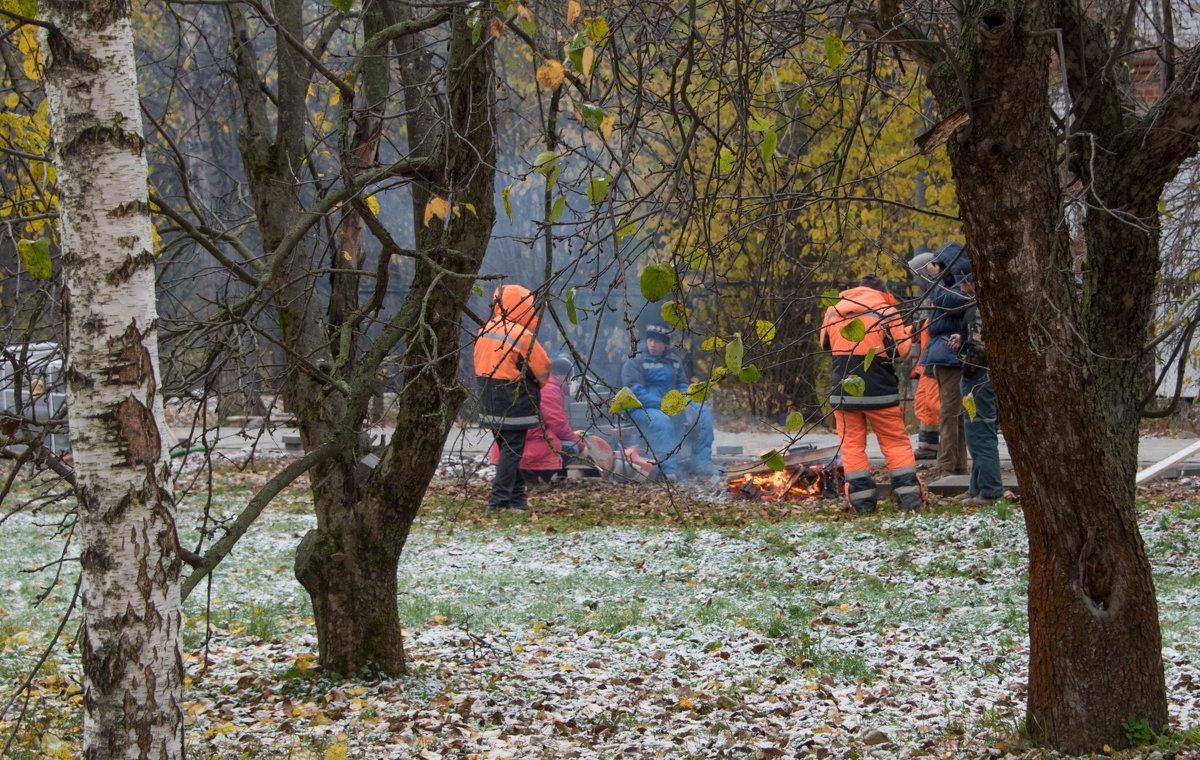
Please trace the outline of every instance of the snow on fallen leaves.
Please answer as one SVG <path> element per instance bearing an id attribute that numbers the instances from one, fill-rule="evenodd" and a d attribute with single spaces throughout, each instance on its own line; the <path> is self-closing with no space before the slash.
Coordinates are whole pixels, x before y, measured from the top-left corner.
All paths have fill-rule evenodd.
<path id="1" fill-rule="evenodd" d="M 188 685 L 185 712 L 190 757 L 326 760 L 440 758 L 842 758 L 1028 758 L 1057 756 L 1021 742 L 1026 683 L 1025 542 L 1019 507 L 850 520 L 739 512 L 736 506 L 673 501 L 657 489 L 618 488 L 607 494 L 587 489 L 533 495 L 538 521 L 529 516 L 482 517 L 475 501 L 425 517 L 407 545 L 398 578 L 410 673 L 398 679 L 338 679 L 320 673 L 307 605 L 288 568 L 296 537 L 308 520 L 286 511 L 266 514 L 257 539 L 214 576 L 212 637 L 204 644 L 202 597 L 189 601 Z M 1195 506 L 1173 504 L 1145 509 L 1139 517 L 1159 587 L 1172 726 L 1181 731 L 1200 724 L 1200 598 Z M 715 510 L 712 530 L 652 521 L 655 514 L 684 515 Z M 12 634 L 0 649 L 0 665 L 36 651 Z M 42 715 L 52 703 L 65 715 L 67 690 L 40 693 Z M 0 584 L 16 580 L 10 564 L 0 566 Z M 596 527 L 568 527 L 590 514 Z M 46 626 L 22 625 L 22 637 Z M 441 484 L 442 495 L 463 487 Z"/>

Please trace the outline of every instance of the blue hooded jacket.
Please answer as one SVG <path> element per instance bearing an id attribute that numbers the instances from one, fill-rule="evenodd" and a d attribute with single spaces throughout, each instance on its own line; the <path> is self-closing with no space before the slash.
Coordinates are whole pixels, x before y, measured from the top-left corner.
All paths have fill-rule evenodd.
<path id="1" fill-rule="evenodd" d="M 966 307 L 974 301 L 962 292 L 957 282 L 972 271 L 969 253 L 959 241 L 949 241 L 938 248 L 933 260 L 948 268 L 943 274 L 938 286 L 934 288 L 930 299 L 931 315 L 927 329 L 930 337 L 921 357 L 921 367 L 947 366 L 958 367 L 962 364 L 956 350 L 951 349 L 946 342 L 951 334 L 965 334 L 964 316 Z"/>

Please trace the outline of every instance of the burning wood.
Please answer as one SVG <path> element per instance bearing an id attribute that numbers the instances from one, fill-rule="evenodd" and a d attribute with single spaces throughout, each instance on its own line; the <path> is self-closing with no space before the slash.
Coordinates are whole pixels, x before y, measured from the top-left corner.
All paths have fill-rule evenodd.
<path id="1" fill-rule="evenodd" d="M 836 498 L 840 492 L 842 481 L 842 474 L 838 446 L 784 455 L 785 468 L 779 472 L 760 462 L 753 462 L 728 468 L 728 480 L 731 496 L 736 498 L 780 501 L 827 498 Z"/>

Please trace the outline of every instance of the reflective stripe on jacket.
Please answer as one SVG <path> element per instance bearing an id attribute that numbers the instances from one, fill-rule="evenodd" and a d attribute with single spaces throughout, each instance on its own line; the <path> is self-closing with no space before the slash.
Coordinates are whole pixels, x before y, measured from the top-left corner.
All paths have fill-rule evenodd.
<path id="1" fill-rule="evenodd" d="M 832 390 L 829 401 L 832 407 L 850 410 L 881 409 L 899 404 L 899 384 L 893 363 L 908 358 L 912 337 L 894 307 L 895 297 L 863 285 L 842 292 L 840 301 L 827 309 L 821 330 L 822 347 L 833 352 Z M 842 382 L 853 375 L 863 379 L 863 393 L 860 397 L 847 392 Z M 861 340 L 853 341 L 841 332 L 856 320 L 861 322 L 865 333 Z M 868 354 L 873 356 L 870 365 L 864 368 Z"/>
<path id="2" fill-rule="evenodd" d="M 534 300 L 527 288 L 507 284 L 496 289 L 493 301 L 493 316 L 480 332 L 475 344 L 473 354 L 475 373 L 480 381 L 482 415 L 480 423 L 489 428 L 527 429 L 539 425 L 538 404 L 540 387 L 549 378 L 550 362 L 548 355 L 532 334 L 538 323 L 534 310 Z"/>

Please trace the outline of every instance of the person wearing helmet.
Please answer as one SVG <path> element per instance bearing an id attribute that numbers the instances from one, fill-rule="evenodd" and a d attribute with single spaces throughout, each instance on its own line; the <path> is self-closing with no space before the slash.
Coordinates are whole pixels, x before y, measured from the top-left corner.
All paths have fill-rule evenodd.
<path id="1" fill-rule="evenodd" d="M 540 389 L 549 380 L 551 360 L 534 335 L 538 322 L 532 293 L 520 285 L 502 285 L 496 289 L 493 298 L 493 315 L 480 331 L 473 350 L 474 370 L 479 382 L 482 412 L 481 425 L 492 430 L 499 450 L 497 469 L 487 504 L 488 509 L 526 509 L 526 489 L 519 465 L 524 450 L 527 431 L 539 426 Z"/>
<path id="2" fill-rule="evenodd" d="M 845 473 L 845 494 L 851 506 L 859 513 L 874 512 L 877 502 L 876 484 L 871 474 L 866 450 L 868 421 L 882 448 L 898 508 L 908 511 L 919 509 L 925 502 L 922 486 L 916 472 L 915 460 L 900 406 L 899 382 L 894 363 L 906 360 L 910 354 L 911 336 L 895 308 L 895 300 L 883 279 L 876 273 L 862 277 L 859 286 L 840 292 L 840 300 L 826 310 L 820 333 L 822 346 L 833 353 L 832 388 L 830 400 L 837 429 Z"/>
<path id="3" fill-rule="evenodd" d="M 673 480 L 682 474 L 703 478 L 713 475 L 711 456 L 714 434 L 711 412 L 706 406 L 690 401 L 679 414 L 670 417 L 661 410 L 662 399 L 671 389 L 686 393 L 689 381 L 681 359 L 670 347 L 671 326 L 655 323 L 645 329 L 643 342 L 638 353 L 623 363 L 620 383 L 632 391 L 642 405 L 626 412 L 645 438 L 663 478 Z"/>

